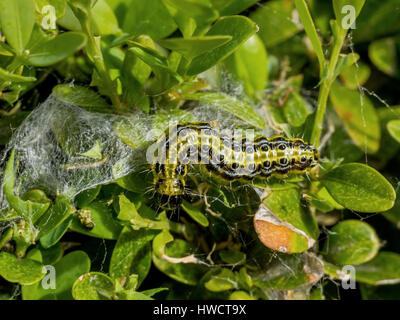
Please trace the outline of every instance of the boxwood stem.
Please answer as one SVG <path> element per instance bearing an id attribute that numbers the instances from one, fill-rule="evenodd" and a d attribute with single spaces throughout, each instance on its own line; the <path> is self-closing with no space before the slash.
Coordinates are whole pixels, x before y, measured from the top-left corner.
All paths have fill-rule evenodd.
<path id="1" fill-rule="evenodd" d="M 343 44 L 345 38 L 347 33 L 346 30 L 340 28 L 337 33 L 328 66 L 325 78 L 322 81 L 320 88 L 315 119 L 311 137 L 311 144 L 316 148 L 318 148 L 320 141 L 327 104 L 328 99 L 331 86 L 337 76 L 335 72 L 339 59 L 339 57 Z"/>

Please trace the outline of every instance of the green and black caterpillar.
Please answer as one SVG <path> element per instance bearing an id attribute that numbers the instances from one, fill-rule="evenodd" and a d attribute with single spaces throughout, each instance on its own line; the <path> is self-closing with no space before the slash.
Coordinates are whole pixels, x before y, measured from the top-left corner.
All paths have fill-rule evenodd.
<path id="1" fill-rule="evenodd" d="M 279 136 L 269 138 L 261 136 L 251 139 L 234 139 L 231 135 L 221 132 L 214 126 L 209 123 L 191 123 L 175 125 L 170 133 L 158 141 L 158 153 L 152 163 L 155 191 L 162 196 L 166 197 L 171 201 L 179 201 L 180 196 L 185 195 L 186 183 L 186 177 L 188 173 L 188 165 L 197 164 L 202 166 L 209 172 L 218 176 L 227 181 L 240 180 L 251 180 L 255 178 L 265 179 L 271 176 L 285 177 L 289 173 L 301 174 L 318 164 L 319 156 L 318 151 L 312 146 L 297 138 L 290 139 Z"/>

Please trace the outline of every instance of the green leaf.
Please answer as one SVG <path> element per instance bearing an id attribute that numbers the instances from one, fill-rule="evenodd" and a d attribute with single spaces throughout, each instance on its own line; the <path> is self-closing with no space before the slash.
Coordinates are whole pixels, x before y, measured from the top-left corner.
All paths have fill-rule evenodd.
<path id="1" fill-rule="evenodd" d="M 264 94 L 268 79 L 268 62 L 267 53 L 263 43 L 257 35 L 253 35 L 235 52 L 225 60 L 225 65 L 229 71 L 233 74 L 235 79 L 242 81 L 245 90 L 248 96 L 259 101 Z"/>
<path id="2" fill-rule="evenodd" d="M 89 189 L 83 191 L 76 196 L 74 200 L 76 207 L 81 208 L 88 205 L 96 199 L 99 194 L 101 190 L 101 185 L 96 186 L 96 187 Z"/>
<path id="3" fill-rule="evenodd" d="M 366 283 L 373 285 L 378 285 L 393 284 L 400 283 L 400 255 L 396 253 L 390 252 L 380 252 L 374 259 L 369 262 L 356 266 L 356 278 L 358 282 Z"/>
<path id="4" fill-rule="evenodd" d="M 220 61 L 226 58 L 236 50 L 249 38 L 256 32 L 257 28 L 256 24 L 249 19 L 243 16 L 232 16 L 228 17 L 224 17 L 218 20 L 210 29 L 206 34 L 206 36 L 231 36 L 232 40 L 225 44 L 211 51 L 202 54 L 193 59 L 188 67 L 187 74 L 190 75 L 195 75 L 207 70 Z"/>
<path id="5" fill-rule="evenodd" d="M 387 129 L 390 134 L 396 141 L 400 143 L 400 120 L 392 120 L 387 123 Z"/>
<path id="6" fill-rule="evenodd" d="M 270 1 L 264 4 L 249 16 L 260 28 L 259 34 L 267 48 L 274 46 L 292 37 L 301 30 L 301 25 L 295 23 L 292 18 L 294 7 L 294 1 L 273 0 L 275 1 Z"/>
<path id="7" fill-rule="evenodd" d="M 396 196 L 394 189 L 388 181 L 376 170 L 366 165 L 358 163 L 349 163 L 340 166 L 323 175 L 321 180 L 324 185 L 335 201 L 348 209 L 361 212 L 382 212 L 388 210 L 393 207 Z"/>
<path id="8" fill-rule="evenodd" d="M 246 254 L 242 252 L 238 251 L 228 250 L 222 250 L 218 252 L 220 257 L 224 262 L 232 265 L 235 266 L 245 263 L 246 259 Z"/>
<path id="9" fill-rule="evenodd" d="M 162 0 L 164 4 L 175 21 L 182 33 L 185 38 L 192 36 L 195 32 L 198 34 L 202 32 L 204 28 L 210 25 L 214 20 L 218 18 L 219 14 L 207 1 L 179 0 Z"/>
<path id="10" fill-rule="evenodd" d="M 307 34 L 310 40 L 319 62 L 320 71 L 321 75 L 325 67 L 325 57 L 322 48 L 321 42 L 318 36 L 316 29 L 305 0 L 295 0 L 295 4 L 302 23 Z"/>
<path id="11" fill-rule="evenodd" d="M 0 275 L 5 279 L 10 282 L 14 282 L 18 283 L 22 285 L 28 285 L 33 284 L 40 281 L 44 277 L 45 273 L 43 273 L 43 265 L 36 261 L 29 259 L 18 260 L 15 255 L 5 252 L 0 252 Z"/>
<path id="12" fill-rule="evenodd" d="M 229 297 L 229 300 L 257 300 L 256 298 L 252 296 L 248 293 L 244 291 L 233 291 Z"/>
<path id="13" fill-rule="evenodd" d="M 343 7 L 347 6 L 351 6 L 354 8 L 355 12 L 355 17 L 353 18 L 357 18 L 360 13 L 362 8 L 367 0 L 333 0 L 332 2 L 336 18 L 339 23 L 340 27 L 343 24 L 341 23 L 346 17 L 349 13 L 350 12 Z"/>
<path id="14" fill-rule="evenodd" d="M 89 88 L 77 85 L 61 84 L 53 87 L 52 93 L 58 100 L 75 105 L 85 107 L 94 107 L 105 108 L 109 107 L 108 103 L 97 93 Z"/>
<path id="15" fill-rule="evenodd" d="M 58 62 L 70 56 L 74 53 L 79 50 L 84 46 L 86 42 L 86 38 L 83 33 L 75 32 L 65 32 L 48 41 L 42 45 L 35 48 L 31 50 L 27 59 L 27 62 L 35 66 L 49 66 Z"/>
<path id="16" fill-rule="evenodd" d="M 53 246 L 58 243 L 63 236 L 68 230 L 73 220 L 71 216 L 70 216 L 60 224 L 54 229 L 44 236 L 40 237 L 40 242 L 44 249 L 45 248 L 49 248 Z"/>
<path id="17" fill-rule="evenodd" d="M 45 289 L 40 282 L 35 284 L 36 285 L 22 287 L 22 296 L 24 300 L 71 300 L 72 298 L 71 290 L 75 280 L 83 274 L 86 273 L 90 270 L 90 260 L 88 256 L 85 252 L 78 250 L 79 251 L 74 251 L 66 255 L 58 262 L 54 265 L 55 271 L 55 282 L 56 286 L 53 290 L 52 288 Z M 44 278 L 43 282 L 46 282 Z"/>
<path id="18" fill-rule="evenodd" d="M 195 251 L 192 245 L 185 241 L 179 239 L 175 241 L 172 236 L 168 231 L 164 230 L 155 237 L 153 241 L 153 252 L 152 259 L 155 266 L 161 271 L 176 281 L 189 285 L 196 285 L 204 273 L 205 271 L 205 267 L 201 265 L 194 263 L 193 255 Z M 183 263 L 173 263 L 167 260 L 165 256 L 172 258 L 177 258 L 190 257 L 191 262 Z"/>
<path id="19" fill-rule="evenodd" d="M 17 74 L 15 74 L 3 69 L 4 68 L 0 68 L 0 80 L 7 81 L 15 83 L 24 83 L 35 82 L 37 79 L 34 77 L 28 77 Z"/>
<path id="20" fill-rule="evenodd" d="M 313 246 L 318 236 L 318 227 L 315 218 L 307 212 L 301 207 L 299 190 L 296 188 L 292 188 L 285 190 L 273 190 L 263 201 L 264 206 L 261 206 L 254 219 L 255 230 L 263 244 L 272 249 L 287 253 L 295 253 L 302 252 Z"/>
<path id="21" fill-rule="evenodd" d="M 258 2 L 258 0 L 211 0 L 212 3 L 215 8 L 219 11 L 221 16 L 225 16 L 238 14 L 250 7 Z"/>
<path id="22" fill-rule="evenodd" d="M 383 213 L 383 216 L 388 220 L 394 224 L 397 229 L 400 229 L 400 189 L 395 186 L 393 187 L 396 187 L 396 199 L 395 203 L 393 207 L 387 211 Z"/>
<path id="23" fill-rule="evenodd" d="M 91 218 L 94 224 L 94 228 L 90 230 L 81 224 L 78 218 L 76 216 L 74 219 L 71 226 L 71 230 L 77 232 L 94 237 L 113 240 L 117 239 L 121 231 L 122 227 L 113 216 L 111 209 L 104 203 L 100 201 L 94 201 L 88 205 L 81 208 L 81 210 L 86 210 L 91 213 Z"/>
<path id="24" fill-rule="evenodd" d="M 125 58 L 123 63 L 122 76 L 125 77 L 126 81 L 131 82 L 134 78 L 138 81 L 140 85 L 144 85 L 148 79 L 151 73 L 151 68 L 143 61 L 136 56 L 134 49 L 128 49 L 126 53 Z M 153 41 L 150 37 L 146 36 L 141 36 L 136 39 L 136 43 L 137 42 L 148 48 L 155 50 L 155 45 Z"/>
<path id="25" fill-rule="evenodd" d="M 36 224 L 36 226 L 39 231 L 38 239 L 45 236 L 55 229 L 67 219 L 75 210 L 64 196 L 58 196 L 55 201 L 55 204 L 40 218 Z"/>
<path id="26" fill-rule="evenodd" d="M 144 62 L 152 68 L 154 72 L 159 73 L 166 72 L 174 78 L 179 82 L 182 82 L 183 80 L 180 75 L 179 75 L 169 67 L 166 57 L 165 57 L 160 54 L 155 50 L 149 47 L 145 46 L 138 42 L 132 41 L 128 41 L 129 45 L 131 46 L 130 51 L 133 53 Z"/>
<path id="27" fill-rule="evenodd" d="M 152 39 L 157 40 L 161 39 L 171 34 L 177 27 L 174 21 L 161 0 L 150 0 L 146 1 L 140 0 L 132 0 L 126 14 L 123 26 L 124 32 L 132 34 L 136 33 L 139 27 L 141 34 L 149 35 Z"/>
<path id="28" fill-rule="evenodd" d="M 365 63 L 361 61 L 358 61 L 357 63 L 347 67 L 343 69 L 341 73 L 340 74 L 340 78 L 346 87 L 350 89 L 358 89 L 360 85 L 361 86 L 365 84 L 369 78 L 371 74 L 371 69 L 368 64 Z"/>
<path id="29" fill-rule="evenodd" d="M 106 0 L 97 0 L 94 6 L 91 11 L 91 16 L 94 26 L 95 34 L 101 35 L 103 36 L 108 35 L 117 34 L 121 31 L 118 25 L 117 19 L 113 11 L 108 4 Z"/>
<path id="30" fill-rule="evenodd" d="M 260 115 L 256 112 L 248 105 L 244 102 L 236 98 L 223 93 L 205 92 L 198 92 L 200 93 L 188 94 L 184 95 L 180 98 L 187 100 L 193 100 L 205 102 L 216 106 L 234 115 L 240 119 L 250 124 L 255 127 L 262 129 L 266 127 L 265 119 Z"/>
<path id="31" fill-rule="evenodd" d="M 108 276 L 103 273 L 97 272 L 91 272 L 83 275 L 77 279 L 73 285 L 72 292 L 73 298 L 76 300 L 109 300 L 113 298 L 115 294 L 115 288 L 113 280 Z"/>
<path id="32" fill-rule="evenodd" d="M 44 7 L 50 5 L 54 7 L 56 15 L 56 18 L 61 18 L 65 13 L 67 2 L 66 0 L 35 0 L 36 5 L 40 13 L 41 21 L 43 21 L 42 19 L 49 15 L 50 11 L 46 10 L 43 11 Z"/>
<path id="33" fill-rule="evenodd" d="M 201 208 L 195 206 L 185 200 L 183 200 L 182 205 L 181 203 L 182 208 L 186 211 L 191 218 L 201 225 L 201 226 L 206 227 L 209 225 L 209 222 L 207 218 L 202 212 Z"/>
<path id="34" fill-rule="evenodd" d="M 81 155 L 89 158 L 96 159 L 102 159 L 102 155 L 101 151 L 102 151 L 101 145 L 99 140 L 96 140 L 96 142 L 94 145 L 94 146 L 84 153 L 80 154 Z"/>
<path id="35" fill-rule="evenodd" d="M 341 86 L 338 82 L 334 82 L 331 88 L 330 99 L 337 113 L 342 120 L 349 135 L 357 146 L 364 152 L 373 153 L 378 152 L 381 134 L 378 116 L 371 102 L 367 96 L 360 96 L 360 92 L 358 90 L 354 91 Z"/>
<path id="36" fill-rule="evenodd" d="M 190 61 L 194 58 L 204 53 L 215 49 L 229 42 L 233 38 L 230 36 L 197 36 L 199 37 L 181 38 L 170 38 L 157 41 L 161 46 L 180 53 Z"/>
<path id="37" fill-rule="evenodd" d="M 392 137 L 387 128 L 387 124 L 391 121 L 400 119 L 400 106 L 390 106 L 390 108 L 381 108 L 377 109 L 378 116 L 380 121 L 382 135 L 381 136 L 380 148 L 378 151 L 382 163 L 385 163 L 397 155 L 399 150 L 400 150 L 400 146 L 398 142 Z"/>
<path id="38" fill-rule="evenodd" d="M 302 126 L 305 122 L 307 118 L 311 113 L 311 108 L 307 102 L 297 91 L 291 92 L 285 105 L 283 109 L 283 112 L 289 124 L 294 127 L 298 127 Z"/>
<path id="39" fill-rule="evenodd" d="M 237 286 L 236 279 L 234 274 L 231 270 L 223 268 L 219 273 L 211 277 L 211 279 L 204 284 L 204 285 L 208 291 L 209 290 L 215 292 L 225 291 L 237 288 Z"/>
<path id="40" fill-rule="evenodd" d="M 336 67 L 335 72 L 334 78 L 336 78 L 343 70 L 352 66 L 356 64 L 359 59 L 359 55 L 356 53 L 349 53 L 351 54 L 343 55 L 339 56 L 339 60 Z"/>
<path id="41" fill-rule="evenodd" d="M 14 210 L 22 217 L 26 220 L 34 223 L 46 212 L 50 205 L 48 202 L 44 203 L 38 203 L 30 201 L 29 200 L 25 201 L 20 198 L 14 194 L 15 182 L 15 174 L 16 170 L 14 169 L 15 155 L 15 149 L 13 149 L 9 158 L 6 165 L 3 178 L 3 188 L 5 196 L 7 201 Z"/>
<path id="42" fill-rule="evenodd" d="M 35 5 L 34 0 L 15 0 L 11 1 L 7 0 L 0 0 L 0 19 L 1 29 L 6 38 L 8 43 L 12 46 L 18 55 L 21 56 L 31 36 L 35 21 Z"/>
<path id="43" fill-rule="evenodd" d="M 155 236 L 160 231 L 146 229 L 142 228 L 138 230 L 133 230 L 126 226 L 122 231 L 119 237 L 112 254 L 110 265 L 110 275 L 113 279 L 117 280 L 127 279 L 132 274 L 136 274 L 139 276 L 138 285 L 145 279 L 150 269 L 151 263 L 151 242 Z"/>
<path id="44" fill-rule="evenodd" d="M 398 76 L 399 68 L 397 59 L 396 46 L 397 41 L 393 38 L 387 38 L 383 39 L 377 40 L 369 44 L 368 53 L 371 60 L 378 69 L 383 72 L 390 76 L 394 77 Z"/>
<path id="45" fill-rule="evenodd" d="M 379 239 L 374 229 L 365 222 L 357 220 L 347 220 L 340 222 L 331 229 L 326 240 L 323 252 L 327 260 L 337 265 L 358 265 L 369 261 L 375 257 L 378 252 L 380 245 Z"/>

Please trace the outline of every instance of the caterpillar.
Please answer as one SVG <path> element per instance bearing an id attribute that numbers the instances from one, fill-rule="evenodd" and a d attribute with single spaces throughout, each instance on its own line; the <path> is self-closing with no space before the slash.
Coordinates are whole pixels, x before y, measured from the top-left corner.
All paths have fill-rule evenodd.
<path id="1" fill-rule="evenodd" d="M 266 179 L 272 176 L 285 176 L 289 173 L 301 174 L 318 164 L 319 158 L 318 150 L 298 138 L 292 139 L 276 136 L 269 138 L 260 135 L 254 139 L 243 138 L 235 139 L 232 135 L 219 131 L 213 123 L 188 123 L 186 124 L 178 124 L 174 127 L 157 142 L 157 154 L 152 162 L 153 181 L 155 190 L 165 201 L 179 204 L 181 196 L 185 195 L 186 179 L 188 172 L 188 165 L 199 164 L 207 171 L 216 175 L 226 181 L 240 180 L 247 181 L 257 178 Z"/>

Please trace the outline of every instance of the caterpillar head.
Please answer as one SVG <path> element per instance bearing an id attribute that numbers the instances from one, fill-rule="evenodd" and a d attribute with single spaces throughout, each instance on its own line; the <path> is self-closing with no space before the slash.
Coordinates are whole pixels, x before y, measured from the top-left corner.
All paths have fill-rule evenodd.
<path id="1" fill-rule="evenodd" d="M 168 210 L 172 210 L 176 208 L 180 205 L 182 201 L 182 197 L 185 193 L 185 183 L 184 179 L 174 178 L 176 179 L 158 179 L 155 184 L 155 189 L 159 196 L 159 202 L 161 207 Z"/>

